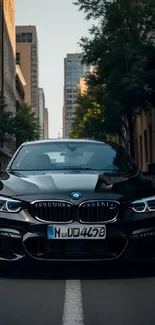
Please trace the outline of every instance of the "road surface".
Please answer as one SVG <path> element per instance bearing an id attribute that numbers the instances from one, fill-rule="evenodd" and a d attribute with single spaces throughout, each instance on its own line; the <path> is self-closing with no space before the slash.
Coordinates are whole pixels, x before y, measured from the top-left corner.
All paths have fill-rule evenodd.
<path id="1" fill-rule="evenodd" d="M 35 268 L 31 265 L 30 269 L 23 273 L 19 270 L 5 272 L 1 272 L 0 283 L 0 325 L 97 325 L 155 325 L 155 272 L 153 269 L 148 272 L 142 268 L 138 270 L 131 269 L 129 270 L 122 270 L 113 268 L 101 269 L 100 265 L 96 269 L 91 265 L 86 267 L 84 266 L 63 265 L 57 266 L 52 272 L 48 265 L 44 266 L 37 265 Z"/>

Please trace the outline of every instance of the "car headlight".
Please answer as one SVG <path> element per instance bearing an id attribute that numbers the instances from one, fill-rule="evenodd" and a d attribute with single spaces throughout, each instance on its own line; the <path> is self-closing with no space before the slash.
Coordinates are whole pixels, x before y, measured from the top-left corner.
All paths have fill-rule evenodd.
<path id="1" fill-rule="evenodd" d="M 22 209 L 23 205 L 24 204 L 20 201 L 5 197 L 1 196 L 0 197 L 0 212 L 2 211 L 4 212 L 17 213 Z"/>
<path id="2" fill-rule="evenodd" d="M 151 196 L 153 197 L 144 198 L 139 200 L 133 201 L 135 202 L 130 203 L 129 208 L 133 210 L 134 212 L 139 213 L 152 212 L 154 211 L 155 213 L 155 196 Z"/>

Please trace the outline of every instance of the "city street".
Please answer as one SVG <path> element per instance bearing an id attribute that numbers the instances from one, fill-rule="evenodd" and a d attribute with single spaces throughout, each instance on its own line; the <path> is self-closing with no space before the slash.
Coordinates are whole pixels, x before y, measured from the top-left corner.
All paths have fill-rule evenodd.
<path id="1" fill-rule="evenodd" d="M 66 1 L 0 0 L 0 297 L 0 325 L 155 325 L 155 153 L 155 1 L 141 0 L 70 0 Z M 129 265 L 128 259 L 134 261 L 151 261 L 146 265 Z M 110 262 L 115 260 L 120 261 L 119 265 Z M 96 263 L 102 260 L 110 264 Z"/>
<path id="2" fill-rule="evenodd" d="M 131 324 L 136 325 L 155 325 L 154 297 L 155 285 L 154 271 L 138 270 L 134 271 L 133 269 L 127 270 L 114 270 L 107 269 L 102 272 L 99 268 L 95 271 L 88 267 L 81 267 L 77 271 L 77 266 L 73 267 L 69 266 L 56 268 L 53 272 L 51 270 L 47 271 L 48 267 L 46 265 L 46 271 L 39 267 L 39 271 L 34 269 L 27 272 L 22 276 L 19 277 L 19 270 L 10 276 L 6 273 L 1 275 L 0 284 L 1 299 L 0 310 L 0 321 L 1 325 L 58 325 L 62 324 L 67 325 L 104 325 L 127 325 Z"/>

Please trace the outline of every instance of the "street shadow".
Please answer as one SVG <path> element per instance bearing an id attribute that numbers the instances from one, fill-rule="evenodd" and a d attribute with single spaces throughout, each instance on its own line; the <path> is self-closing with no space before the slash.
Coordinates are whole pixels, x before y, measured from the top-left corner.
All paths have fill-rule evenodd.
<path id="1" fill-rule="evenodd" d="M 11 265 L 7 266 L 0 267 L 0 278 L 19 279 L 31 279 L 35 280 L 44 279 L 58 280 L 77 279 L 85 280 L 109 279 L 121 279 L 146 278 L 155 276 L 155 266 L 151 264 L 145 265 L 141 264 L 137 265 L 126 264 L 114 265 L 106 265 L 93 262 L 94 263 L 62 263 L 40 263 L 36 263 L 26 264 L 21 266 L 17 265 L 12 267 Z"/>

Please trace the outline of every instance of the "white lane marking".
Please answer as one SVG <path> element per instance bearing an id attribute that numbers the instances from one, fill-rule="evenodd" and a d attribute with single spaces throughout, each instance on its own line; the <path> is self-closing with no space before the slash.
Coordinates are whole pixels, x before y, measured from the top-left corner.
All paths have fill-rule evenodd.
<path id="1" fill-rule="evenodd" d="M 66 280 L 65 289 L 65 299 L 64 303 L 63 320 L 62 324 L 65 325 L 84 325 L 83 309 L 82 304 L 81 282 L 80 280 Z"/>

